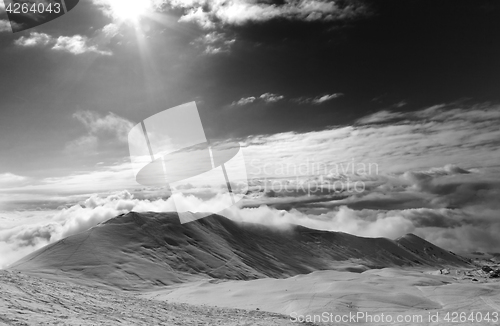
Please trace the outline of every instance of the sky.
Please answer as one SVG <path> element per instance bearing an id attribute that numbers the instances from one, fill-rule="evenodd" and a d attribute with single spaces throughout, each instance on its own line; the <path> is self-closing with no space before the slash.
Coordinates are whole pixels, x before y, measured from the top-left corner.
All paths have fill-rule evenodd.
<path id="1" fill-rule="evenodd" d="M 184 103 L 196 101 L 207 138 L 214 142 L 240 141 L 254 190 L 273 178 L 294 186 L 303 181 L 330 188 L 330 194 L 307 194 L 295 189 L 289 192 L 269 190 L 249 201 L 248 208 L 231 214 L 270 221 L 285 216 L 288 221 L 361 235 L 396 237 L 410 231 L 451 250 L 500 250 L 493 233 L 500 231 L 498 216 L 499 172 L 500 74 L 500 2 L 492 0 L 386 1 L 262 0 L 156 0 L 152 1 L 112 0 L 81 0 L 75 8 L 53 21 L 13 34 L 0 1 L 0 111 L 0 252 L 14 258 L 129 209 L 165 209 L 170 205 L 160 190 L 139 186 L 131 169 L 127 136 L 132 127 L 149 116 Z M 331 196 L 333 182 L 347 176 L 363 183 L 364 191 Z"/>

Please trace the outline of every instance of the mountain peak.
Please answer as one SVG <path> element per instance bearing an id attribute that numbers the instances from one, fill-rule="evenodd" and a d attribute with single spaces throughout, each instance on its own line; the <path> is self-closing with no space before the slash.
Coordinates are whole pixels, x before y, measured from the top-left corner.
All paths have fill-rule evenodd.
<path id="1" fill-rule="evenodd" d="M 127 289 L 146 288 L 203 278 L 238 279 L 252 279 L 266 277 L 283 278 L 319 270 L 337 269 L 349 262 L 354 262 L 367 268 L 377 268 L 395 266 L 465 266 L 466 262 L 414 235 L 407 235 L 395 241 L 383 238 L 363 238 L 345 233 L 313 230 L 300 226 L 289 228 L 287 232 L 259 224 L 239 223 L 215 214 L 190 223 L 181 224 L 176 213 L 130 212 L 113 218 L 85 232 L 71 236 L 41 249 L 13 264 L 10 268 L 33 273 L 44 273 L 59 278 L 62 274 L 75 279 L 84 277 L 109 285 Z"/>

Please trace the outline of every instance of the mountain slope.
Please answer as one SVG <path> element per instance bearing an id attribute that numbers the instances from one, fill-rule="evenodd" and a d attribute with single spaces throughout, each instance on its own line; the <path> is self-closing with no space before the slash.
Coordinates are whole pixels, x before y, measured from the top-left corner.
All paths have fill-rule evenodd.
<path id="1" fill-rule="evenodd" d="M 212 216 L 186 224 L 180 224 L 176 213 L 138 213 L 133 212 L 111 219 L 85 232 L 69 237 L 36 251 L 10 266 L 10 269 L 49 275 L 60 278 L 89 279 L 108 285 L 128 289 L 141 289 L 210 277 L 222 279 L 252 279 L 266 277 L 282 278 L 318 270 L 337 269 L 347 262 L 373 268 L 393 266 L 464 266 L 468 263 L 459 256 L 454 256 L 414 235 L 405 236 L 395 241 L 383 238 L 363 238 L 343 233 L 313 230 L 292 225 L 285 229 L 272 228 L 256 224 L 238 223 L 217 215 Z M 437 258 L 433 252 L 424 251 L 428 246 L 441 253 Z"/>
<path id="2" fill-rule="evenodd" d="M 435 265 L 438 266 L 442 264 L 446 265 L 448 261 L 464 260 L 465 258 L 458 256 L 451 252 L 445 250 L 415 235 L 411 234 L 408 234 L 395 240 L 396 242 L 405 249 L 419 256 L 425 256 L 427 262 L 434 262 Z"/>

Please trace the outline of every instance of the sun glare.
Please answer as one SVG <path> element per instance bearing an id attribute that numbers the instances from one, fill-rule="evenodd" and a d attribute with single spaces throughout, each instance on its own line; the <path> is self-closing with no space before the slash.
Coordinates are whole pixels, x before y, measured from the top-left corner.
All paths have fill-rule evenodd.
<path id="1" fill-rule="evenodd" d="M 152 9 L 151 1 L 145 0 L 108 0 L 111 11 L 114 16 L 121 20 L 129 20 L 136 21 L 142 16 Z"/>

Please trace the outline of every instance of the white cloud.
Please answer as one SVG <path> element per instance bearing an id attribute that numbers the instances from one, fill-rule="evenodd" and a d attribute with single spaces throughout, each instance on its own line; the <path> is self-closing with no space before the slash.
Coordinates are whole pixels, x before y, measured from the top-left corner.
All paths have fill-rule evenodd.
<path id="1" fill-rule="evenodd" d="M 13 184 L 9 187 L 0 185 L 0 209 L 7 210 L 19 210 L 52 209 L 69 204 L 73 204 L 95 192 L 106 193 L 123 189 L 137 189 L 138 185 L 136 181 L 134 171 L 130 162 L 130 158 L 128 156 L 124 161 L 113 165 L 100 165 L 88 171 L 79 171 L 73 174 L 56 177 L 45 178 L 40 180 L 28 180 L 24 182 Z M 141 190 L 137 190 L 142 199 L 146 192 Z M 84 147 L 73 149 L 81 151 L 90 149 Z M 151 196 L 157 196 L 157 190 L 155 189 Z"/>
<path id="2" fill-rule="evenodd" d="M 344 193 L 348 198 L 320 196 L 314 192 L 309 196 L 303 191 L 268 193 L 254 203 L 286 207 L 288 211 L 264 206 L 257 209 L 243 209 L 234 211 L 232 216 L 276 223 L 283 221 L 298 223 L 311 227 L 348 232 L 360 235 L 396 237 L 408 232 L 412 232 L 450 250 L 500 250 L 497 238 L 500 231 L 500 223 L 498 219 L 500 188 L 498 161 L 500 150 L 498 146 L 500 115 L 499 106 L 480 105 L 471 107 L 457 107 L 441 105 L 410 113 L 383 112 L 366 118 L 367 124 L 303 133 L 285 133 L 249 137 L 245 142 L 243 149 L 250 178 L 272 178 L 298 175 L 314 186 L 318 186 L 318 166 L 330 168 L 325 174 L 326 180 L 362 180 L 367 188 L 363 193 Z M 7 193 L 21 200 L 28 200 L 43 193 L 43 203 L 52 201 L 68 203 L 68 194 L 79 195 L 112 189 L 133 189 L 138 187 L 127 156 L 126 162 L 73 175 L 43 180 L 40 184 L 0 190 L 0 195 Z M 94 197 L 88 200 L 85 207 L 74 207 L 61 213 L 64 218 L 79 217 L 76 221 L 53 228 L 54 238 L 79 230 L 107 217 L 130 209 L 163 211 L 172 209 L 168 200 L 151 200 L 137 199 L 140 195 L 157 196 L 159 192 L 156 188 L 144 191 L 134 190 L 135 198 L 124 195 L 107 199 Z M 75 114 L 75 118 L 85 126 L 87 133 L 81 142 L 100 141 L 104 133 L 118 142 L 124 143 L 126 132 L 132 123 L 113 114 L 103 115 L 85 111 Z M 361 175 L 349 171 L 355 163 L 376 164 L 375 174 Z M 46 236 L 38 236 L 39 240 L 27 242 L 32 249 L 48 241 Z M 21 246 L 21 238 L 17 236 L 6 242 L 20 244 L 16 247 L 25 254 L 27 245 Z M 343 164 L 347 173 L 329 173 L 336 164 Z M 291 168 L 289 174 L 276 172 L 283 166 Z M 251 189 L 256 190 L 258 183 L 254 182 Z M 202 203 L 191 198 L 197 206 Z M 285 180 L 287 185 L 294 186 L 292 182 Z M 43 228 L 38 234 L 46 234 Z"/>
<path id="3" fill-rule="evenodd" d="M 10 23 L 8 20 L 0 19 L 0 32 L 11 32 L 12 30 Z"/>
<path id="4" fill-rule="evenodd" d="M 52 48 L 53 50 L 64 51 L 71 53 L 75 55 L 78 55 L 91 52 L 103 55 L 112 55 L 112 53 L 108 51 L 103 51 L 98 49 L 97 45 L 91 45 L 90 39 L 85 36 L 77 35 L 72 36 L 61 36 L 57 38 L 55 44 Z"/>
<path id="5" fill-rule="evenodd" d="M 409 123 L 412 121 L 420 121 L 424 120 L 442 123 L 450 123 L 467 122 L 471 124 L 500 120 L 500 107 L 496 105 L 480 104 L 469 107 L 463 107 L 443 104 L 439 104 L 422 110 L 409 112 L 397 112 L 384 110 L 362 118 L 358 120 L 358 123 L 365 124 L 390 123 L 402 124 Z"/>
<path id="6" fill-rule="evenodd" d="M 28 37 L 24 36 L 21 37 L 14 42 L 16 45 L 26 47 L 45 46 L 54 41 L 52 37 L 48 34 L 35 32 L 31 32 L 29 36 Z"/>
<path id="7" fill-rule="evenodd" d="M 221 214 L 234 220 L 258 223 L 281 227 L 291 223 L 317 229 L 345 232 L 360 236 L 396 238 L 411 232 L 447 249 L 457 251 L 500 251 L 500 245 L 497 240 L 497 236 L 500 231 L 500 222 L 497 217 L 499 206 L 497 199 L 500 194 L 500 180 L 489 175 L 478 175 L 453 166 L 419 172 L 413 172 L 389 178 L 385 182 L 365 193 L 342 199 L 327 201 L 313 195 L 308 197 L 308 201 L 288 210 L 278 209 L 265 205 L 253 208 L 232 207 Z M 127 191 L 121 191 L 105 196 L 92 195 L 78 204 L 53 213 L 42 222 L 34 219 L 24 225 L 13 225 L 0 229 L 0 267 L 4 267 L 25 255 L 45 245 L 66 237 L 86 230 L 119 214 L 131 211 L 142 212 L 152 211 L 157 212 L 175 211 L 175 204 L 171 198 L 150 200 L 137 198 Z M 201 211 L 217 211 L 221 201 L 218 197 L 202 200 L 193 196 L 176 197 L 176 204 L 180 199 L 187 205 L 197 207 Z M 471 193 L 468 189 L 476 189 L 476 198 L 469 198 L 469 202 L 461 201 L 462 206 L 453 208 L 442 207 L 436 200 L 452 200 Z M 412 196 L 426 202 L 429 207 L 393 208 L 398 198 L 407 203 Z M 376 208 L 369 208 L 370 201 L 384 207 Z M 284 196 L 283 200 L 294 200 Z M 316 209 L 317 213 L 307 213 Z M 406 196 L 403 200 L 401 194 Z M 357 209 L 351 208 L 358 205 Z"/>
<path id="8" fill-rule="evenodd" d="M 458 164 L 464 168 L 477 167 L 497 167 L 500 150 L 497 144 L 500 137 L 498 126 L 500 122 L 500 106 L 478 106 L 470 108 L 434 107 L 408 114 L 404 116 L 380 114 L 375 121 L 384 121 L 390 118 L 395 124 L 380 124 L 356 125 L 304 133 L 291 132 L 267 136 L 254 136 L 246 140 L 245 155 L 250 162 L 254 160 L 259 164 L 292 164 L 296 166 L 309 162 L 321 164 L 346 163 L 354 159 L 365 164 L 376 163 L 384 173 L 393 173 L 435 166 L 444 166 L 448 164 Z M 373 116 L 361 120 L 371 122 Z"/>
<path id="9" fill-rule="evenodd" d="M 256 99 L 256 98 L 252 96 L 250 97 L 242 98 L 239 100 L 232 103 L 233 106 L 241 106 L 249 104 L 254 102 Z"/>
<path id="10" fill-rule="evenodd" d="M 272 103 L 277 102 L 285 98 L 284 97 L 284 96 L 277 94 L 269 93 L 265 93 L 261 95 L 260 98 L 261 99 L 267 103 Z"/>
<path id="11" fill-rule="evenodd" d="M 348 168 L 355 164 L 366 166 L 374 165 L 377 169 L 377 174 L 390 175 L 419 170 L 431 175 L 440 174 L 445 175 L 455 169 L 451 165 L 441 169 L 439 173 L 431 167 L 443 167 L 449 164 L 455 164 L 466 170 L 495 171 L 500 155 L 500 150 L 498 146 L 500 116 L 498 107 L 481 107 L 457 109 L 445 107 L 438 109 L 428 109 L 413 113 L 417 120 L 402 119 L 395 125 L 380 124 L 350 126 L 303 133 L 290 132 L 271 135 L 253 136 L 239 141 L 244 144 L 243 151 L 247 165 L 247 171 L 250 178 L 267 178 L 295 176 L 294 167 L 298 168 L 301 175 L 317 174 L 319 169 L 331 169 L 337 166 Z M 134 189 L 137 185 L 128 155 L 120 162 L 100 166 L 88 171 L 80 171 L 72 175 L 45 179 L 38 183 L 10 189 L 3 202 L 10 201 L 9 207 L 15 207 L 16 203 L 23 206 L 35 207 L 41 203 L 58 205 L 67 202 L 67 196 L 122 189 Z M 122 145 L 124 153 L 128 153 L 125 147 L 127 130 L 133 123 L 125 119 L 111 114 L 103 115 L 80 112 L 74 117 L 85 126 L 86 133 L 67 144 L 67 148 L 73 148 L 78 151 L 103 149 L 108 144 L 112 149 Z M 442 199 L 454 204 L 448 196 Z M 465 192 L 460 198 L 471 197 Z M 407 198 L 407 194 L 397 194 L 403 198 Z M 407 199 L 413 203 L 418 199 Z M 7 193 L 0 188 L 0 194 Z M 438 206 L 444 204 L 435 202 Z M 423 186 L 430 187 L 421 182 Z"/>
<path id="12" fill-rule="evenodd" d="M 72 116 L 76 119 L 85 125 L 86 128 L 93 134 L 97 133 L 101 131 L 106 131 L 114 133 L 116 135 L 117 139 L 123 142 L 127 142 L 128 137 L 128 133 L 134 125 L 134 123 L 130 121 L 111 112 L 110 112 L 105 116 L 100 116 L 97 112 L 87 111 L 78 111 Z"/>
<path id="13" fill-rule="evenodd" d="M 50 35 L 43 33 L 31 32 L 29 36 L 22 36 L 18 39 L 14 41 L 14 44 L 24 47 L 40 47 L 51 46 L 51 49 L 57 51 L 62 51 L 77 55 L 88 53 L 96 53 L 102 55 L 113 55 L 110 51 L 101 50 L 94 42 L 94 40 L 82 35 L 64 36 L 60 36 L 56 38 Z M 109 38 L 115 35 L 114 29 L 111 24 L 106 26 L 97 33 L 110 36 L 107 38 Z"/>
<path id="14" fill-rule="evenodd" d="M 92 3 L 98 7 L 103 13 L 110 17 L 114 17 L 114 14 L 112 6 L 112 0 L 92 0 Z"/>
<path id="15" fill-rule="evenodd" d="M 277 4 L 269 2 L 258 2 L 251 0 L 234 0 L 230 1 L 218 0 L 166 0 L 160 1 L 169 5 L 173 8 L 180 8 L 184 10 L 184 14 L 179 21 L 193 22 L 207 29 L 226 24 L 233 25 L 241 25 L 251 22 L 261 22 L 279 18 L 283 18 L 292 20 L 315 21 L 329 21 L 349 19 L 367 14 L 367 9 L 359 3 L 352 2 L 346 5 L 342 6 L 337 2 L 324 0 L 287 0 L 282 4 Z"/>
<path id="16" fill-rule="evenodd" d="M 497 217 L 500 206 L 497 199 L 500 194 L 500 180 L 495 172 L 473 172 L 462 169 L 457 166 L 450 165 L 442 168 L 434 168 L 424 171 L 409 171 L 401 175 L 383 175 L 362 177 L 367 186 L 365 192 L 352 194 L 343 193 L 347 198 L 335 198 L 321 197 L 318 192 L 313 192 L 310 196 L 294 197 L 293 186 L 288 180 L 278 179 L 283 184 L 287 184 L 289 188 L 285 191 L 268 192 L 259 200 L 251 200 L 250 205 L 265 204 L 280 207 L 286 207 L 287 211 L 265 206 L 249 210 L 234 211 L 236 216 L 241 216 L 243 220 L 275 225 L 289 223 L 298 224 L 317 229 L 346 232 L 362 236 L 374 237 L 381 236 L 393 238 L 412 232 L 438 245 L 450 250 L 466 252 L 475 250 L 484 251 L 500 251 L 500 245 L 496 236 L 500 230 L 500 222 Z"/>
<path id="17" fill-rule="evenodd" d="M 104 26 L 101 31 L 104 36 L 111 38 L 119 34 L 119 26 L 113 23 L 111 23 Z"/>
<path id="18" fill-rule="evenodd" d="M 309 97 L 301 97 L 293 99 L 291 100 L 300 104 L 313 104 L 318 105 L 323 103 L 340 97 L 344 95 L 345 94 L 339 93 L 336 93 L 332 94 L 328 94 L 320 96 L 308 98 Z"/>
<path id="19" fill-rule="evenodd" d="M 8 228 L 0 229 L 0 269 L 5 267 L 33 251 L 68 236 L 79 233 L 120 214 L 131 211 L 142 212 L 160 212 L 175 211 L 174 201 L 170 198 L 166 200 L 158 199 L 153 201 L 136 199 L 127 191 L 121 191 L 103 198 L 93 195 L 81 203 L 59 211 L 51 217 L 45 218 L 44 223 L 25 224 Z M 191 206 L 200 204 L 208 209 L 217 208 L 220 203 L 217 197 L 207 201 L 201 201 L 191 196 L 177 198 L 175 204 L 180 200 Z"/>
<path id="20" fill-rule="evenodd" d="M 231 47 L 236 40 L 233 38 L 228 38 L 226 34 L 217 32 L 211 32 L 200 37 L 195 40 L 192 44 L 204 46 L 204 53 L 211 55 L 221 53 L 228 53 Z"/>
<path id="21" fill-rule="evenodd" d="M 67 143 L 66 146 L 66 150 L 69 151 L 77 152 L 83 150 L 88 151 L 95 148 L 98 144 L 98 137 L 94 135 L 90 134 L 88 135 L 82 136 L 74 140 Z"/>
<path id="22" fill-rule="evenodd" d="M 410 233 L 415 231 L 415 227 L 410 220 L 396 216 L 391 216 L 380 212 L 367 210 L 363 211 L 355 211 L 345 206 L 341 206 L 325 214 L 317 215 L 308 215 L 294 209 L 288 211 L 280 210 L 270 207 L 264 205 L 257 208 L 248 208 L 244 209 L 232 208 L 230 218 L 237 220 L 275 226 L 291 224 L 300 225 L 315 229 L 343 232 L 366 237 L 385 237 L 393 239 L 405 234 Z"/>
<path id="23" fill-rule="evenodd" d="M 25 183 L 29 180 L 29 178 L 22 176 L 17 175 L 10 173 L 2 173 L 4 174 L 0 174 L 0 187 L 12 187 L 21 185 Z"/>
<path id="24" fill-rule="evenodd" d="M 344 94 L 338 93 L 334 94 L 333 94 L 321 96 L 313 99 L 312 102 L 312 103 L 316 104 L 320 104 L 331 100 L 339 97 L 343 95 Z"/>
<path id="25" fill-rule="evenodd" d="M 388 122 L 392 120 L 401 118 L 404 115 L 401 113 L 393 112 L 385 110 L 383 110 L 367 116 L 366 116 L 362 118 L 357 121 L 359 124 L 370 124 L 384 122 Z"/>
<path id="26" fill-rule="evenodd" d="M 72 141 L 67 144 L 67 149 L 74 149 L 78 150 L 83 147 L 91 148 L 97 145 L 100 138 L 109 141 L 115 140 L 126 144 L 128 140 L 128 133 L 134 125 L 134 123 L 111 112 L 104 116 L 103 116 L 96 112 L 90 111 L 79 111 L 73 114 L 73 118 L 82 123 L 87 130 L 87 134 L 78 138 L 78 139 Z"/>
<path id="27" fill-rule="evenodd" d="M 195 8 L 191 8 L 186 10 L 186 13 L 178 20 L 181 22 L 194 22 L 201 26 L 202 28 L 207 29 L 212 29 L 216 28 L 216 24 L 215 24 L 207 13 L 201 7 L 197 7 Z"/>
<path id="28" fill-rule="evenodd" d="M 269 92 L 261 95 L 258 98 L 253 96 L 242 98 L 237 101 L 232 102 L 231 106 L 242 106 L 253 103 L 257 101 L 261 101 L 265 103 L 274 103 L 284 99 L 284 96 L 282 95 L 270 93 Z"/>
<path id="29" fill-rule="evenodd" d="M 152 211 L 157 212 L 175 211 L 175 205 L 172 199 L 144 200 L 137 199 L 125 190 L 105 197 L 100 197 L 96 195 L 91 196 L 80 204 L 59 211 L 42 223 L 20 225 L 0 230 L 0 253 L 4 254 L 0 257 L 0 268 L 3 268 L 33 251 L 63 238 L 86 230 L 119 214 L 131 211 L 142 212 Z M 224 215 L 230 218 L 275 225 L 294 222 L 305 225 L 312 226 L 315 222 L 304 215 L 296 211 L 289 213 L 264 206 L 257 209 L 241 209 L 234 207 L 224 212 Z M 344 228 L 355 231 L 356 225 L 363 225 L 365 235 L 375 234 L 377 225 L 369 227 L 369 223 L 354 219 L 355 213 L 343 207 L 337 215 L 331 215 L 339 221 L 326 223 L 317 223 L 316 226 L 324 226 L 331 227 L 349 220 L 349 224 Z M 192 196 L 176 198 L 176 204 L 180 199 L 190 206 L 205 207 L 207 211 L 216 211 L 219 204 L 218 197 L 203 201 Z M 379 229 L 385 230 L 385 234 L 389 234 L 383 222 Z M 345 213 L 352 218 L 344 217 Z"/>

